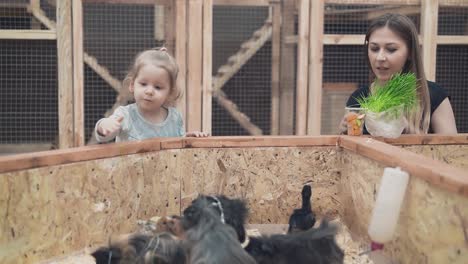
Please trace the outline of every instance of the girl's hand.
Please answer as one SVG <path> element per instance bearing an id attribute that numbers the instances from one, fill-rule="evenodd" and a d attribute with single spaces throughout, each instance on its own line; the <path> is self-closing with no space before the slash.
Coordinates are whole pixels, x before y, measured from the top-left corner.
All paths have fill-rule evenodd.
<path id="1" fill-rule="evenodd" d="M 109 117 L 111 118 L 106 118 L 101 121 L 97 129 L 98 133 L 103 136 L 108 136 L 106 135 L 112 134 L 120 130 L 122 127 L 123 116 L 120 116 L 116 118 Z"/>
<path id="2" fill-rule="evenodd" d="M 209 135 L 209 133 L 196 131 L 192 131 L 194 132 L 190 132 L 186 133 L 186 137 L 208 137 Z"/>

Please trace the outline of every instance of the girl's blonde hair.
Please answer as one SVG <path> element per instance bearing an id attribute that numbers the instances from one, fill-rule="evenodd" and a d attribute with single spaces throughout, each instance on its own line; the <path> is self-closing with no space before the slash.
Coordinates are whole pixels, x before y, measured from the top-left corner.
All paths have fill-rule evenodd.
<path id="1" fill-rule="evenodd" d="M 132 83 L 133 83 L 141 68 L 146 65 L 151 65 L 162 68 L 168 73 L 170 82 L 170 92 L 169 96 L 164 104 L 165 106 L 174 105 L 181 96 L 182 92 L 178 86 L 176 82 L 179 69 L 177 64 L 175 60 L 169 53 L 165 47 L 160 48 L 156 48 L 147 50 L 141 52 L 136 56 L 133 64 L 126 76 L 123 82 L 124 89 L 128 89 Z"/>
<path id="2" fill-rule="evenodd" d="M 371 67 L 368 56 L 368 52 L 369 38 L 374 31 L 381 28 L 387 27 L 403 39 L 409 51 L 409 56 L 402 70 L 402 73 L 406 73 L 411 72 L 415 73 L 418 80 L 418 88 L 417 88 L 419 104 L 417 108 L 411 113 L 407 113 L 406 117 L 409 123 L 407 133 L 416 134 L 427 134 L 429 129 L 431 116 L 430 115 L 431 111 L 429 90 L 423 67 L 417 29 L 413 22 L 407 16 L 395 13 L 389 13 L 381 16 L 374 20 L 370 25 L 366 34 L 365 41 L 365 46 L 366 60 L 370 69 Z M 375 74 L 371 71 L 371 78 L 375 79 Z"/>

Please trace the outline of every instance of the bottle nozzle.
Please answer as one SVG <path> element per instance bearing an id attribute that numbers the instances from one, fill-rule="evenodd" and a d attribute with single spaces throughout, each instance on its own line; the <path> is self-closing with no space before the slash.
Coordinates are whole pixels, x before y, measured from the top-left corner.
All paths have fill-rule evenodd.
<path id="1" fill-rule="evenodd" d="M 384 244 L 379 243 L 372 241 L 371 244 L 371 251 L 380 250 L 382 250 L 384 248 Z"/>

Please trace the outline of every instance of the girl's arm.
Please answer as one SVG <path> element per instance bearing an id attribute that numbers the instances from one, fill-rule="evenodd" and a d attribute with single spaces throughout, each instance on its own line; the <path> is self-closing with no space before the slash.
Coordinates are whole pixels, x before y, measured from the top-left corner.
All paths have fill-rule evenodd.
<path id="1" fill-rule="evenodd" d="M 457 134 L 457 130 L 453 111 L 449 99 L 445 98 L 442 102 L 436 109 L 433 113 L 431 117 L 431 122 L 432 130 L 437 134 Z"/>

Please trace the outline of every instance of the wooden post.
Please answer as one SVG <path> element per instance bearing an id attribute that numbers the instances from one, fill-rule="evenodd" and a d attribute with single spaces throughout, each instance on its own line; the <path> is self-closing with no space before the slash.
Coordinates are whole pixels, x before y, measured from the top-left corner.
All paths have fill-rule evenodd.
<path id="1" fill-rule="evenodd" d="M 203 56 L 203 64 L 202 95 L 203 99 L 202 104 L 202 129 L 204 132 L 211 133 L 212 127 L 212 37 L 213 33 L 212 26 L 213 4 L 213 0 L 203 0 L 203 44 L 202 48 Z"/>
<path id="2" fill-rule="evenodd" d="M 160 5 L 155 5 L 154 8 L 154 37 L 156 41 L 164 41 L 165 37 L 165 7 Z"/>
<path id="3" fill-rule="evenodd" d="M 179 67 L 179 72 L 177 80 L 177 84 L 179 88 L 182 92 L 182 95 L 178 103 L 178 107 L 177 107 L 182 114 L 185 121 L 187 116 L 186 109 L 186 86 L 187 88 L 186 80 L 187 66 L 186 68 L 187 60 L 187 19 L 187 4 L 186 0 L 176 0 L 175 3 L 175 34 L 176 34 L 175 41 L 175 58 Z"/>
<path id="4" fill-rule="evenodd" d="M 281 51 L 280 53 L 281 45 L 281 7 L 280 3 L 273 3 L 270 10 L 270 15 L 272 22 L 272 35 L 271 40 L 272 44 L 272 48 L 271 85 L 271 123 L 270 127 L 271 130 L 270 135 L 278 135 L 279 133 L 280 107 L 279 109 L 280 95 L 280 59 Z"/>
<path id="5" fill-rule="evenodd" d="M 281 15 L 282 19 L 281 28 L 281 35 L 283 36 L 281 46 L 281 55 L 280 94 L 280 135 L 289 135 L 293 134 L 294 116 L 294 101 L 295 81 L 294 83 L 295 66 L 294 45 L 285 43 L 284 38 L 286 36 L 294 35 L 295 14 L 295 5 L 294 1 L 283 1 L 282 4 Z"/>
<path id="6" fill-rule="evenodd" d="M 188 25 L 190 25 L 190 30 L 188 30 L 188 47 L 190 47 L 187 51 L 188 56 L 187 87 L 187 96 L 186 100 L 187 108 L 186 126 L 188 131 L 202 131 L 202 68 L 203 70 L 202 64 L 203 32 L 202 28 L 203 18 L 203 0 L 188 0 Z"/>
<path id="7" fill-rule="evenodd" d="M 324 26 L 324 0 L 314 0 L 312 2 L 310 16 L 310 32 L 314 33 L 310 34 L 309 73 L 309 89 L 308 112 L 307 134 L 312 135 L 320 135 L 321 131 L 321 117 L 322 95 L 323 48 Z"/>
<path id="8" fill-rule="evenodd" d="M 421 8 L 421 29 L 423 53 L 423 63 L 425 71 L 426 77 L 428 80 L 435 81 L 436 73 L 436 59 L 437 47 L 438 21 L 438 12 L 439 0 L 423 0 Z"/>
<path id="9" fill-rule="evenodd" d="M 83 23 L 82 0 L 72 0 L 72 20 L 73 25 L 72 30 L 73 46 L 73 100 L 73 126 L 74 146 L 76 147 L 85 145 L 84 130 L 84 74 L 83 51 Z"/>
<path id="10" fill-rule="evenodd" d="M 298 37 L 297 60 L 296 94 L 296 124 L 295 135 L 305 135 L 307 131 L 307 119 L 308 73 L 308 63 L 309 59 L 308 55 L 309 45 L 309 32 L 310 18 L 309 20 L 310 6 L 310 0 L 300 0 L 299 5 L 299 28 Z"/>
<path id="11" fill-rule="evenodd" d="M 74 143 L 73 136 L 73 76 L 72 60 L 73 62 L 72 45 L 72 25 L 71 10 L 72 0 L 64 0 L 60 1 L 57 1 L 56 11 L 57 21 L 57 54 L 58 61 L 57 65 L 58 77 L 58 92 L 59 138 L 59 148 L 66 148 L 73 147 Z"/>
<path id="12" fill-rule="evenodd" d="M 175 23 L 176 25 L 175 16 L 175 4 L 176 3 L 172 2 L 164 6 L 164 15 L 165 19 L 164 28 L 164 36 L 165 46 L 167 47 L 171 54 L 174 54 L 175 48 Z"/>

